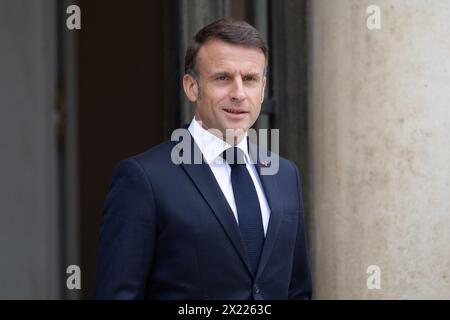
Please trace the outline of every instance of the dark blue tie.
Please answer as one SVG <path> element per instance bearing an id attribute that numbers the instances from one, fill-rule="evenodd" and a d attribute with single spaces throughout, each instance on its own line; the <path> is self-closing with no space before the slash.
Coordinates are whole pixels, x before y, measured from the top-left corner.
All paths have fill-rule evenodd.
<path id="1" fill-rule="evenodd" d="M 245 164 L 243 151 L 236 147 L 225 150 L 223 156 L 231 168 L 231 179 L 234 197 L 236 205 L 239 223 L 239 228 L 246 247 L 251 266 L 255 275 L 264 243 L 264 233 L 260 205 L 256 190 L 251 177 L 247 169 Z"/>

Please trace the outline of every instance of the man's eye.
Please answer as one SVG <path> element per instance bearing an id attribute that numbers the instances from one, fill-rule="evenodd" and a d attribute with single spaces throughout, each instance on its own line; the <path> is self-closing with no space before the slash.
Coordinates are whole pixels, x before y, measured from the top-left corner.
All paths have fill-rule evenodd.
<path id="1" fill-rule="evenodd" d="M 221 76 L 216 77 L 216 80 L 218 80 L 222 81 L 227 80 L 227 77 L 223 75 Z"/>
<path id="2" fill-rule="evenodd" d="M 244 80 L 245 81 L 253 82 L 257 80 L 255 77 L 245 77 Z"/>

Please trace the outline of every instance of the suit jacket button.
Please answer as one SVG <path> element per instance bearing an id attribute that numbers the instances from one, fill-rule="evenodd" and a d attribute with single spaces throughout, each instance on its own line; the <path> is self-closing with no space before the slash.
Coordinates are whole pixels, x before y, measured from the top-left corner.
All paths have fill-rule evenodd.
<path id="1" fill-rule="evenodd" d="M 255 294 L 259 294 L 260 292 L 260 290 L 258 286 L 256 284 L 254 287 L 254 292 Z"/>

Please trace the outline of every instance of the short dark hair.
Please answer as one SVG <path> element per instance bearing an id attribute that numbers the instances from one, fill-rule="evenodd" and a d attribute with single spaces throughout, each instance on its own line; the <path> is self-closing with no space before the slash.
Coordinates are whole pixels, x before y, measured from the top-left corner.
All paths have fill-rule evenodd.
<path id="1" fill-rule="evenodd" d="M 185 64 L 184 68 L 185 74 L 189 74 L 197 79 L 198 75 L 196 68 L 196 60 L 197 54 L 202 45 L 206 43 L 208 40 L 217 39 L 221 40 L 230 44 L 241 45 L 257 48 L 261 49 L 266 59 L 266 70 L 268 61 L 268 49 L 266 44 L 259 31 L 245 21 L 239 21 L 228 18 L 224 18 L 213 22 L 204 27 L 193 37 L 192 41 L 187 49 L 185 57 Z"/>

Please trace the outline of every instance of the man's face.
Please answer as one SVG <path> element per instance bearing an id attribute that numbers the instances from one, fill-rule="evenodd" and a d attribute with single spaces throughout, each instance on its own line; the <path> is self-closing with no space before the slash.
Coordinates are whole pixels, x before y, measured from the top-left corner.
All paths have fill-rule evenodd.
<path id="1" fill-rule="evenodd" d="M 205 129 L 219 129 L 224 136 L 227 129 L 247 131 L 253 125 L 260 113 L 266 79 L 264 75 L 266 62 L 263 52 L 258 48 L 229 44 L 220 40 L 213 39 L 207 42 L 199 49 L 196 60 L 196 67 L 199 77 L 199 84 L 189 75 L 185 75 L 183 82 L 186 93 L 190 101 L 196 104 L 196 119 L 200 121 Z"/>

